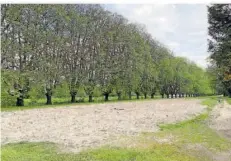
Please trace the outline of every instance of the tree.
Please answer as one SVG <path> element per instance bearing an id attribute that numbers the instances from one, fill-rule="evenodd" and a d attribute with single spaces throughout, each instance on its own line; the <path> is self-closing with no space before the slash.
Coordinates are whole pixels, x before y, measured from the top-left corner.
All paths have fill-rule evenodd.
<path id="1" fill-rule="evenodd" d="M 230 97 L 231 97 L 231 81 L 230 77 L 231 73 L 231 54 L 230 50 L 231 46 L 231 5 L 229 4 L 216 4 L 208 6 L 209 17 L 209 34 L 211 38 L 209 40 L 209 47 L 208 49 L 211 54 L 211 59 L 214 60 L 218 68 L 220 69 L 221 73 L 219 73 L 219 78 L 222 82 Z"/>
<path id="2" fill-rule="evenodd" d="M 76 96 L 83 96 L 88 95 L 90 103 L 93 101 L 93 97 L 99 96 L 100 91 L 105 98 L 105 102 L 109 100 L 109 94 L 114 93 L 118 96 L 118 100 L 126 98 L 132 99 L 132 94 L 135 93 L 138 100 L 142 93 L 146 99 L 150 95 L 152 99 L 158 90 L 163 98 L 164 95 L 171 96 L 195 95 L 206 94 L 210 92 L 209 82 L 210 78 L 206 72 L 191 62 L 186 59 L 174 56 L 170 50 L 150 35 L 142 24 L 131 23 L 121 15 L 107 11 L 100 5 L 91 4 L 63 5 L 24 5 L 4 4 L 1 11 L 1 33 L 2 37 L 1 46 L 2 65 L 1 72 L 3 73 L 4 87 L 3 97 L 8 100 L 15 99 L 18 106 L 23 106 L 25 98 L 30 98 L 36 104 L 36 97 L 41 98 L 41 91 L 46 98 L 46 104 L 52 104 L 52 97 L 66 97 L 67 93 L 71 97 L 70 102 L 76 102 Z M 228 72 L 224 72 L 226 67 L 225 65 L 219 65 L 219 71 L 222 71 L 220 76 L 224 85 L 229 82 L 230 76 Z M 225 38 L 225 42 L 222 46 L 222 50 L 227 48 L 228 43 Z"/>

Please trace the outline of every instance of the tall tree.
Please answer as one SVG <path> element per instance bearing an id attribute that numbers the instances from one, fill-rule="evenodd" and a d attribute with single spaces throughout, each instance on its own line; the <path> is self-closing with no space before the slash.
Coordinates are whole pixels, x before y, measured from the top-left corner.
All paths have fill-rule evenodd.
<path id="1" fill-rule="evenodd" d="M 230 52 L 231 44 L 231 4 L 216 4 L 208 6 L 208 10 L 209 14 L 208 16 L 209 22 L 209 34 L 211 38 L 209 40 L 209 48 L 208 48 L 211 53 L 211 59 L 213 59 L 220 70 L 219 76 L 226 89 L 229 96 L 231 97 L 231 50 Z"/>

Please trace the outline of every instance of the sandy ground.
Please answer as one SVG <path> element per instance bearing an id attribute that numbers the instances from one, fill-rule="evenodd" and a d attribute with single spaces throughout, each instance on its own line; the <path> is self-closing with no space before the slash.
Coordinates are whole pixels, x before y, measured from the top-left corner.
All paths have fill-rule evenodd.
<path id="1" fill-rule="evenodd" d="M 160 100 L 133 102 L 122 102 L 102 104 L 76 106 L 57 108 L 38 109 L 10 112 L 1 112 L 1 144 L 24 141 L 40 142 L 43 141 L 55 142 L 73 151 L 78 151 L 90 147 L 95 147 L 109 143 L 109 140 L 113 141 L 118 137 L 122 135 L 135 135 L 141 132 L 154 132 L 158 130 L 158 123 L 172 123 L 190 118 L 204 111 L 205 106 L 200 105 L 200 100 L 169 99 L 167 100 Z"/>

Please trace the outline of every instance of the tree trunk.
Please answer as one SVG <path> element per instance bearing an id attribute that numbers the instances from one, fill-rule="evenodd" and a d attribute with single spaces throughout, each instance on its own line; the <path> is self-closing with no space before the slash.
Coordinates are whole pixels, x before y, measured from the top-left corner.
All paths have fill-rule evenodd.
<path id="1" fill-rule="evenodd" d="M 52 97 L 51 99 L 52 94 L 52 90 L 48 88 L 45 90 L 47 90 L 46 95 L 45 93 L 47 100 L 46 104 L 49 105 L 53 104 L 52 103 Z"/>
<path id="2" fill-rule="evenodd" d="M 118 99 L 119 100 L 121 100 L 121 92 L 119 92 L 117 93 Z"/>
<path id="3" fill-rule="evenodd" d="M 75 93 L 71 93 L 71 103 L 75 103 L 76 101 L 76 94 Z"/>
<path id="4" fill-rule="evenodd" d="M 145 92 L 144 97 L 146 100 L 147 98 L 147 94 Z"/>
<path id="5" fill-rule="evenodd" d="M 16 106 L 24 106 L 24 101 L 23 94 L 23 90 L 20 89 L 19 92 L 19 96 L 17 98 Z"/>
<path id="6" fill-rule="evenodd" d="M 129 94 L 129 98 L 131 101 L 132 97 L 131 92 L 127 93 Z"/>
<path id="7" fill-rule="evenodd" d="M 105 93 L 104 95 L 105 97 L 105 101 L 106 101 L 110 100 L 108 99 L 109 97 L 109 93 Z"/>
<path id="8" fill-rule="evenodd" d="M 47 101 L 46 103 L 47 105 L 51 105 L 52 103 L 51 95 L 47 93 L 46 95 Z"/>
<path id="9" fill-rule="evenodd" d="M 228 92 L 228 97 L 231 98 L 231 89 L 226 90 L 228 91 L 227 94 Z"/>
<path id="10" fill-rule="evenodd" d="M 165 94 L 167 95 L 167 98 L 169 98 L 169 94 Z"/>
<path id="11" fill-rule="evenodd" d="M 16 107 L 17 106 L 24 106 L 24 99 L 23 98 L 19 96 L 20 97 L 17 97 Z"/>
<path id="12" fill-rule="evenodd" d="M 186 95 L 185 93 L 185 97 L 188 97 L 187 93 Z"/>
<path id="13" fill-rule="evenodd" d="M 184 97 L 184 93 L 182 93 L 182 97 Z"/>
<path id="14" fill-rule="evenodd" d="M 161 94 L 162 98 L 164 98 L 164 94 Z"/>
<path id="15" fill-rule="evenodd" d="M 171 98 L 173 98 L 173 94 L 171 94 Z"/>
<path id="16" fill-rule="evenodd" d="M 154 97 L 155 93 L 152 93 L 151 96 L 152 100 Z"/>
<path id="17" fill-rule="evenodd" d="M 180 92 L 179 94 L 179 98 L 183 97 L 182 96 Z"/>
<path id="18" fill-rule="evenodd" d="M 89 102 L 93 102 L 93 96 L 91 95 L 89 95 Z"/>
<path id="19" fill-rule="evenodd" d="M 136 92 L 136 98 L 139 99 L 139 92 Z"/>

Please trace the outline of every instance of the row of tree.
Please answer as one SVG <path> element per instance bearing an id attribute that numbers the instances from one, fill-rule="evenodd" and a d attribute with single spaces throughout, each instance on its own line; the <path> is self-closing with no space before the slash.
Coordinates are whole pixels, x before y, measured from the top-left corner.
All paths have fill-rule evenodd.
<path id="1" fill-rule="evenodd" d="M 96 87 L 100 91 L 106 101 L 112 92 L 116 93 L 119 100 L 124 98 L 125 96 L 131 99 L 132 93 L 136 93 L 137 99 L 141 95 L 154 97 L 157 91 L 164 97 L 165 94 L 167 97 L 175 95 L 181 96 L 188 95 L 198 95 L 211 93 L 208 76 L 206 72 L 185 58 L 175 57 L 170 50 L 151 36 L 142 25 L 130 23 L 122 16 L 108 11 L 98 5 L 23 5 L 5 4 L 1 6 L 1 49 L 2 99 L 6 101 L 11 98 L 16 97 L 18 106 L 23 106 L 23 99 L 29 97 L 31 91 L 43 91 L 47 100 L 47 104 L 52 104 L 52 96 L 57 88 L 61 88 L 66 84 L 69 90 L 71 102 L 76 102 L 76 96 L 81 87 L 89 98 L 89 102 L 92 102 Z"/>
<path id="2" fill-rule="evenodd" d="M 215 4 L 208 6 L 208 8 L 209 36 L 209 47 L 208 49 L 211 54 L 210 59 L 211 57 L 211 65 L 208 69 L 208 71 L 211 75 L 213 79 L 211 84 L 215 87 L 217 93 L 222 93 L 225 95 L 229 95 L 231 98 L 231 4 Z"/>

